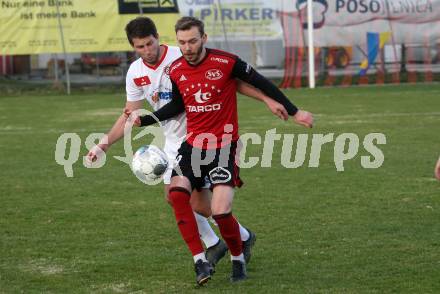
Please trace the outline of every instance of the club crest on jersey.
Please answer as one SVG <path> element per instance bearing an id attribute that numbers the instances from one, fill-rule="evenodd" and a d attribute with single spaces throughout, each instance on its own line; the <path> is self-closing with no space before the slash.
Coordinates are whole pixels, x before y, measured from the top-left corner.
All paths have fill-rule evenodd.
<path id="1" fill-rule="evenodd" d="M 226 183 L 227 182 L 231 179 L 231 174 L 228 170 L 223 167 L 216 167 L 209 172 L 209 177 L 212 184 Z"/>
<path id="2" fill-rule="evenodd" d="M 209 80 L 218 80 L 222 78 L 223 76 L 223 74 L 221 70 L 217 69 L 210 69 L 205 73 L 205 77 Z"/>
<path id="3" fill-rule="evenodd" d="M 164 73 L 167 75 L 169 75 L 170 71 L 170 67 L 168 64 L 164 69 Z"/>
<path id="4" fill-rule="evenodd" d="M 153 94 L 152 97 L 151 96 L 153 102 L 157 103 L 159 100 L 159 96 L 158 92 L 157 92 Z"/>

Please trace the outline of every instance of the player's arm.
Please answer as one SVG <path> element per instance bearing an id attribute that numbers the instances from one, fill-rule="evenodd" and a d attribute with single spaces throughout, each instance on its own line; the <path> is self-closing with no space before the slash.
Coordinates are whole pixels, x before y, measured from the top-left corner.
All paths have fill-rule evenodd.
<path id="1" fill-rule="evenodd" d="M 288 115 L 287 111 L 283 105 L 272 99 L 256 88 L 249 84 L 241 80 L 237 79 L 237 91 L 242 94 L 260 101 L 264 102 L 271 112 L 280 118 L 284 120 L 288 120 Z"/>
<path id="2" fill-rule="evenodd" d="M 134 119 L 134 124 L 138 126 L 146 126 L 154 124 L 159 121 L 163 121 L 172 118 L 177 115 L 185 111 L 185 109 L 182 97 L 180 93 L 176 84 L 172 80 L 172 97 L 171 101 L 158 110 L 149 115 L 139 117 Z M 126 116 L 131 114 L 126 112 Z"/>
<path id="3" fill-rule="evenodd" d="M 295 122 L 304 126 L 308 127 L 312 127 L 313 123 L 313 118 L 311 114 L 306 111 L 300 110 L 292 103 L 289 100 L 275 85 L 256 71 L 249 65 L 241 59 L 237 57 L 235 64 L 232 71 L 232 75 L 237 78 L 248 83 L 262 91 L 264 94 L 283 105 L 286 109 L 289 115 L 292 116 Z"/>
<path id="4" fill-rule="evenodd" d="M 436 164 L 435 169 L 435 175 L 438 180 L 440 180 L 440 156 Z"/>
<path id="5" fill-rule="evenodd" d="M 99 154 L 103 152 L 107 152 L 110 146 L 119 140 L 124 136 L 124 131 L 125 125 L 127 118 L 126 114 L 121 114 L 119 118 L 115 122 L 112 127 L 106 135 L 102 138 L 98 144 L 91 148 L 87 155 L 87 159 L 91 162 L 95 161 L 99 156 Z M 140 109 L 144 106 L 144 99 L 136 101 L 127 101 L 125 107 L 126 110 L 133 111 Z"/>

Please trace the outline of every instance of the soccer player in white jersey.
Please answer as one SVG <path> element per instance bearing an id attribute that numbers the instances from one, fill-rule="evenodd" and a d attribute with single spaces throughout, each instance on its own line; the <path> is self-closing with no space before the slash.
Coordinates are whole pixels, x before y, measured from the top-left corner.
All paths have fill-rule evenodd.
<path id="1" fill-rule="evenodd" d="M 169 64 L 181 56 L 180 48 L 160 44 L 157 30 L 153 21 L 146 17 L 138 17 L 128 23 L 125 29 L 128 40 L 135 51 L 140 57 L 130 65 L 126 78 L 126 103 L 125 108 L 128 113 L 145 107 L 143 100 L 147 100 L 155 111 L 171 101 L 172 85 L 167 72 Z M 206 255 L 209 262 L 214 266 L 225 254 L 227 250 L 227 246 L 216 234 L 212 229 L 207 219 L 211 214 L 210 196 L 211 192 L 205 187 L 200 187 L 200 191 L 194 190 L 191 197 L 193 209 L 201 238 L 207 248 Z M 170 166 L 164 175 L 165 193 L 166 199 L 170 203 L 167 197 L 173 164 L 177 151 L 186 135 L 186 121 L 185 114 L 183 113 L 173 118 L 161 123 L 165 138 L 164 150 L 169 158 Z M 107 152 L 110 146 L 119 140 L 124 136 L 124 127 L 128 117 L 123 114 L 116 121 L 108 133 L 100 142 L 88 152 L 87 157 L 90 162 L 95 161 L 102 152 Z M 239 92 L 265 102 L 272 113 L 285 120 L 289 118 L 286 109 L 280 104 L 244 82 L 240 82 L 238 88 Z M 255 235 L 247 229 L 240 225 L 240 230 L 246 261 L 250 260 L 250 250 L 255 241 Z"/>

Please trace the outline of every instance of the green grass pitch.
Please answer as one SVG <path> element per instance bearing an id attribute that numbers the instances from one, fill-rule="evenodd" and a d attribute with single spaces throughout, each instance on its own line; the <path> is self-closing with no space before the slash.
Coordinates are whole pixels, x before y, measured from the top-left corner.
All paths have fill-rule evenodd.
<path id="1" fill-rule="evenodd" d="M 230 263 L 226 258 L 221 261 L 213 278 L 203 289 L 196 289 L 191 256 L 178 232 L 171 209 L 164 201 L 162 186 L 146 186 L 136 179 L 127 166 L 112 156 L 124 156 L 122 141 L 110 148 L 105 166 L 99 169 L 87 169 L 82 164 L 82 156 L 86 154 L 85 139 L 90 133 L 107 131 L 124 106 L 124 93 L 81 93 L 70 96 L 47 94 L 0 97 L 0 293 L 184 293 L 200 291 L 206 293 L 434 293 L 440 289 L 440 183 L 433 179 L 434 165 L 440 154 L 440 84 L 372 87 L 330 88 L 291 90 L 285 92 L 296 104 L 316 114 L 315 128 L 308 130 L 276 118 L 262 104 L 247 98 L 239 97 L 239 114 L 241 133 L 254 132 L 263 136 L 268 129 L 276 128 L 279 134 L 309 134 L 309 141 L 304 166 L 292 170 L 280 165 L 281 142 L 276 141 L 272 168 L 254 167 L 240 171 L 246 185 L 236 193 L 233 210 L 240 222 L 255 231 L 258 239 L 248 268 L 249 280 L 235 285 L 229 282 Z M 334 160 L 334 142 L 323 145 L 319 168 L 308 167 L 312 134 L 329 134 L 355 133 L 360 139 L 359 154 L 344 163 L 345 172 L 336 171 Z M 74 178 L 68 178 L 54 156 L 56 140 L 64 132 L 77 133 L 82 142 L 79 160 L 73 166 Z M 361 156 L 369 155 L 362 146 L 362 140 L 368 133 L 384 133 L 387 144 L 378 146 L 384 155 L 384 163 L 379 169 L 366 169 L 361 166 Z M 249 145 L 248 157 L 261 155 L 262 146 Z"/>

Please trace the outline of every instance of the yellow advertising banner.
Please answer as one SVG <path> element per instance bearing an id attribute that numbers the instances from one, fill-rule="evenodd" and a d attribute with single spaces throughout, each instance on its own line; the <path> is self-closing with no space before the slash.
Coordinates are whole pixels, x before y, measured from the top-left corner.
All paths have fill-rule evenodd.
<path id="1" fill-rule="evenodd" d="M 151 18 L 156 23 L 161 42 L 175 44 L 174 24 L 179 17 L 178 9 L 176 0 L 97 0 L 90 1 L 84 0 L 0 0 L 1 5 L 0 16 L 0 55 L 10 55 L 52 53 L 62 53 L 62 47 L 60 25 L 62 29 L 66 51 L 70 53 L 83 52 L 127 51 L 131 50 L 124 31 L 125 25 L 132 19 L 142 14 Z"/>

